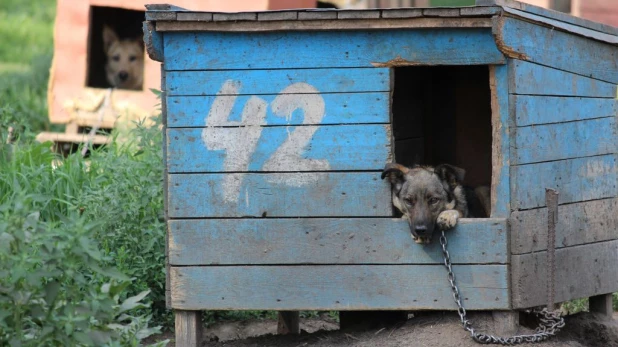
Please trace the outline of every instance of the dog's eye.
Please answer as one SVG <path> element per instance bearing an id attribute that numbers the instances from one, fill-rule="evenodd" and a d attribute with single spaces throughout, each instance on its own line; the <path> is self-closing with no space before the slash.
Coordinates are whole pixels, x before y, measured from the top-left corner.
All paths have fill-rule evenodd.
<path id="1" fill-rule="evenodd" d="M 135 56 L 130 56 L 129 59 L 131 62 L 135 61 L 137 57 Z"/>
<path id="2" fill-rule="evenodd" d="M 118 62 L 120 59 L 120 55 L 115 55 L 111 58 L 115 61 Z"/>
<path id="3" fill-rule="evenodd" d="M 434 197 L 429 199 L 429 204 L 433 205 L 437 204 L 440 200 L 440 199 Z"/>
<path id="4" fill-rule="evenodd" d="M 413 200 L 411 199 L 404 199 L 404 202 L 409 206 L 413 206 L 414 204 Z"/>

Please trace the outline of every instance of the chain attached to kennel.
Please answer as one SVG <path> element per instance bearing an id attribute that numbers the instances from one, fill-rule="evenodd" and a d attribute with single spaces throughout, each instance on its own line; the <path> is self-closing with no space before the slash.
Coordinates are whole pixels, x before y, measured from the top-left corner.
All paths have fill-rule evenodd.
<path id="1" fill-rule="evenodd" d="M 444 258 L 444 265 L 447 269 L 448 273 L 448 278 L 453 292 L 453 296 L 458 308 L 458 313 L 464 329 L 470 333 L 473 340 L 481 344 L 490 344 L 513 345 L 517 344 L 542 342 L 555 335 L 565 326 L 564 318 L 555 312 L 550 312 L 547 308 L 531 310 L 539 318 L 540 323 L 536 330 L 535 334 L 523 335 L 518 335 L 510 337 L 500 337 L 476 332 L 469 321 L 466 316 L 466 311 L 462 304 L 459 290 L 456 284 L 449 253 L 447 249 L 447 239 L 443 230 L 440 237 L 440 241 Z"/>

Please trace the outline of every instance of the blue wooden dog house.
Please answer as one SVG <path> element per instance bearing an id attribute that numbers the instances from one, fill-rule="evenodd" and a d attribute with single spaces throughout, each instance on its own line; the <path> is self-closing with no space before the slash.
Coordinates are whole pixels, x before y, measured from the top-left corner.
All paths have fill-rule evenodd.
<path id="1" fill-rule="evenodd" d="M 545 304 L 549 272 L 545 263 L 548 251 L 545 188 L 556 188 L 560 193 L 555 248 L 555 298 L 557 302 L 592 296 L 591 309 L 604 311 L 618 287 L 617 139 L 618 29 L 509 0 L 478 0 L 475 7 L 452 8 L 360 10 L 301 10 L 235 13 L 193 12 L 169 6 L 153 6 L 146 12 L 145 39 L 149 57 L 162 62 L 162 102 L 165 138 L 168 305 L 177 311 L 177 323 L 192 339 L 197 337 L 199 310 L 449 310 L 455 308 L 442 263 L 439 243 L 423 247 L 413 243 L 406 223 L 394 215 L 389 183 L 379 178 L 385 163 L 451 163 L 467 170 L 467 184 L 491 186 L 491 219 L 463 219 L 449 234 L 449 247 L 466 309 L 512 312 Z"/>

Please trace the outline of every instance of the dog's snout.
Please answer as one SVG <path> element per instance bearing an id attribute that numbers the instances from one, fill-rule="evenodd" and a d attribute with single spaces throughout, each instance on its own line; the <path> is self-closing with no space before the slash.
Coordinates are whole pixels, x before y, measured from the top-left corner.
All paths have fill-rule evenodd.
<path id="1" fill-rule="evenodd" d="M 419 234 L 422 234 L 427 232 L 427 226 L 425 225 L 416 225 L 415 228 L 415 232 Z"/>
<path id="2" fill-rule="evenodd" d="M 121 71 L 118 74 L 118 78 L 119 76 L 120 80 L 125 81 L 127 80 L 129 76 L 128 72 L 124 71 Z"/>

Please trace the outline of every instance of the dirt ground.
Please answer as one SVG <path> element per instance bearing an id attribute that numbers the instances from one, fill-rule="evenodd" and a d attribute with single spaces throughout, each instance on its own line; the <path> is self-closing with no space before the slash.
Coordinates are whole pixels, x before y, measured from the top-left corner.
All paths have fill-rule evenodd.
<path id="1" fill-rule="evenodd" d="M 277 322 L 270 320 L 220 323 L 204 331 L 203 346 L 252 347 L 272 346 L 313 347 L 350 346 L 359 347 L 454 347 L 479 347 L 463 329 L 455 312 L 435 312 L 414 317 L 390 327 L 348 331 L 339 331 L 337 323 L 327 319 L 301 319 L 301 334 L 297 336 L 286 336 L 276 335 Z M 538 345 L 546 347 L 618 347 L 618 316 L 614 315 L 614 321 L 597 315 L 583 312 L 566 318 L 566 328 L 556 337 Z M 491 314 L 480 312 L 470 312 L 469 317 L 475 329 L 490 334 L 495 329 Z M 156 337 L 156 341 L 168 338 L 173 340 L 173 334 L 167 333 Z M 530 329 L 521 326 L 518 333 L 523 334 L 533 333 Z M 175 346 L 173 341 L 168 346 Z"/>

